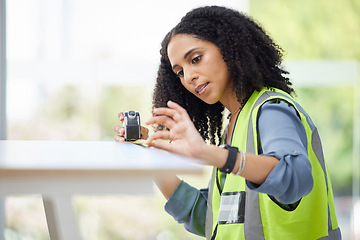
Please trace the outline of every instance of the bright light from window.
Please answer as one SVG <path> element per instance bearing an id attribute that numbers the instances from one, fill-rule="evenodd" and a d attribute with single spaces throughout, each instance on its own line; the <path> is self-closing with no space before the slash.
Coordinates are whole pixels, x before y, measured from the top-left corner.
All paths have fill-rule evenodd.
<path id="1" fill-rule="evenodd" d="M 247 11 L 247 1 L 184 0 L 180 2 L 167 1 L 163 0 L 158 1 L 80 0 L 12 0 L 7 2 L 7 62 L 8 66 L 7 91 L 7 114 L 9 127 L 13 129 L 21 129 L 21 124 L 25 128 L 28 121 L 33 120 L 35 124 L 44 125 L 39 118 L 50 119 L 45 113 L 54 112 L 54 108 L 60 108 L 53 105 L 49 106 L 51 102 L 71 101 L 63 98 L 75 96 L 67 96 L 64 92 L 66 86 L 75 86 L 77 92 L 75 102 L 88 102 L 87 106 L 78 107 L 74 115 L 87 111 L 99 116 L 102 106 L 99 99 L 113 86 L 131 87 L 136 86 L 148 91 L 139 93 L 146 96 L 139 96 L 136 89 L 133 95 L 140 99 L 146 109 L 150 109 L 151 101 L 150 97 L 157 70 L 160 54 L 160 43 L 167 32 L 190 10 L 196 7 L 206 5 L 221 5 Z M 11 140 L 13 135 L 10 128 L 8 136 Z M 14 138 L 22 138 L 20 134 Z M 33 136 L 28 132 L 28 138 Z M 115 112 L 120 110 L 111 109 Z"/>

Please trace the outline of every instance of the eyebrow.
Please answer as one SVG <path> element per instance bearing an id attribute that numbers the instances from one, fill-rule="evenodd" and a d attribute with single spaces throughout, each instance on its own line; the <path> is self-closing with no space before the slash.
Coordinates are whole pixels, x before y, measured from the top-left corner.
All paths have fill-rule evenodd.
<path id="1" fill-rule="evenodd" d="M 194 51 L 199 49 L 201 48 L 193 48 L 191 49 L 184 54 L 184 59 L 185 59 Z M 173 71 L 178 65 L 176 64 L 172 67 Z"/>

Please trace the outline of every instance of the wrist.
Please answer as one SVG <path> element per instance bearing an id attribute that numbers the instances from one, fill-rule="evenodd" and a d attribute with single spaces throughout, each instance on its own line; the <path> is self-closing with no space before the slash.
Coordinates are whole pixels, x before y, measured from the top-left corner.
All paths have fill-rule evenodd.
<path id="1" fill-rule="evenodd" d="M 228 150 L 223 148 L 219 148 L 218 146 L 211 144 L 206 144 L 205 142 L 205 144 L 199 147 L 197 152 L 195 156 L 194 157 L 204 160 L 205 164 L 219 168 L 221 168 L 225 165 L 227 158 L 228 154 Z"/>
<path id="2" fill-rule="evenodd" d="M 224 144 L 226 145 L 221 145 L 220 148 L 224 148 L 228 150 L 228 153 L 226 161 L 223 167 L 218 169 L 221 170 L 219 171 L 229 174 L 227 173 L 231 173 L 234 170 L 235 166 L 237 163 L 238 152 L 238 148 L 233 146 L 228 145 Z"/>

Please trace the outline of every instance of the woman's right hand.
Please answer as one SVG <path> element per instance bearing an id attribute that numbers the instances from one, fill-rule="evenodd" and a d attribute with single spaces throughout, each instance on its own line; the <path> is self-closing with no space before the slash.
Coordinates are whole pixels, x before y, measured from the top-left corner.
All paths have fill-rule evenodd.
<path id="1" fill-rule="evenodd" d="M 115 141 L 120 142 L 125 142 L 125 137 L 124 139 L 125 132 L 124 127 L 121 125 L 117 124 L 113 126 L 113 130 L 118 134 L 116 135 L 115 136 Z M 141 126 L 140 125 L 140 129 L 141 139 L 147 139 L 148 137 L 149 132 L 148 128 Z M 125 113 L 121 112 L 119 113 L 118 114 L 118 118 L 122 123 L 124 120 L 124 114 Z"/>
<path id="2" fill-rule="evenodd" d="M 168 130 L 158 131 L 152 135 L 147 139 L 147 144 L 151 146 L 165 150 L 171 152 L 183 155 L 190 157 L 199 158 L 200 154 L 204 149 L 207 145 L 195 127 L 188 114 L 186 110 L 178 104 L 169 100 L 166 107 L 156 108 L 153 110 L 155 115 L 144 123 L 148 125 L 157 124 L 164 125 Z M 157 140 L 168 140 L 166 141 L 155 141 Z"/>

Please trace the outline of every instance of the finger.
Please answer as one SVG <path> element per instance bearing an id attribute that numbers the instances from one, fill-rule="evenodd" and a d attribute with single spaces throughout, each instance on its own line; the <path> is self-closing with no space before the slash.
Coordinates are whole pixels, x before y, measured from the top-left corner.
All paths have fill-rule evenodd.
<path id="1" fill-rule="evenodd" d="M 120 125 L 116 124 L 117 125 L 113 125 L 113 129 L 115 132 L 119 132 L 118 131 L 120 127 Z"/>
<path id="2" fill-rule="evenodd" d="M 177 103 L 170 100 L 167 102 L 167 106 L 172 109 L 173 109 L 181 114 L 187 114 L 187 111 L 182 107 L 178 104 Z"/>
<path id="3" fill-rule="evenodd" d="M 173 149 L 172 150 L 172 145 L 169 143 L 162 141 L 153 141 L 147 145 L 150 147 L 153 147 L 167 151 L 171 152 Z"/>
<path id="4" fill-rule="evenodd" d="M 186 119 L 190 119 L 190 118 L 186 110 L 178 104 L 177 103 L 172 101 L 168 101 L 167 104 L 169 108 L 174 110 L 175 111 L 174 116 L 174 120 L 178 121 Z"/>
<path id="5" fill-rule="evenodd" d="M 125 141 L 124 137 L 118 136 L 120 135 L 115 135 L 115 137 L 114 137 L 116 142 L 125 142 Z"/>
<path id="6" fill-rule="evenodd" d="M 125 135 L 125 131 L 123 127 L 119 125 L 114 125 L 113 128 L 113 130 L 117 133 L 122 136 Z"/>
<path id="7" fill-rule="evenodd" d="M 150 136 L 147 140 L 147 144 L 151 144 L 152 142 L 152 141 L 161 139 L 164 140 L 173 140 L 171 136 L 171 133 L 168 131 L 159 131 Z"/>
<path id="8" fill-rule="evenodd" d="M 146 125 L 156 124 L 160 124 L 163 125 L 169 129 L 170 129 L 176 124 L 174 120 L 166 116 L 155 116 L 146 121 Z"/>
<path id="9" fill-rule="evenodd" d="M 140 129 L 141 139 L 147 139 L 148 137 L 149 129 L 145 127 L 141 126 Z"/>
<path id="10" fill-rule="evenodd" d="M 175 114 L 176 116 L 176 111 L 174 109 L 166 108 L 155 108 L 154 110 L 154 114 L 158 115 L 162 115 L 167 116 L 171 118 L 174 118 Z"/>
<path id="11" fill-rule="evenodd" d="M 118 115 L 118 119 L 121 121 L 125 120 L 124 119 L 124 113 L 123 112 L 119 112 Z"/>

